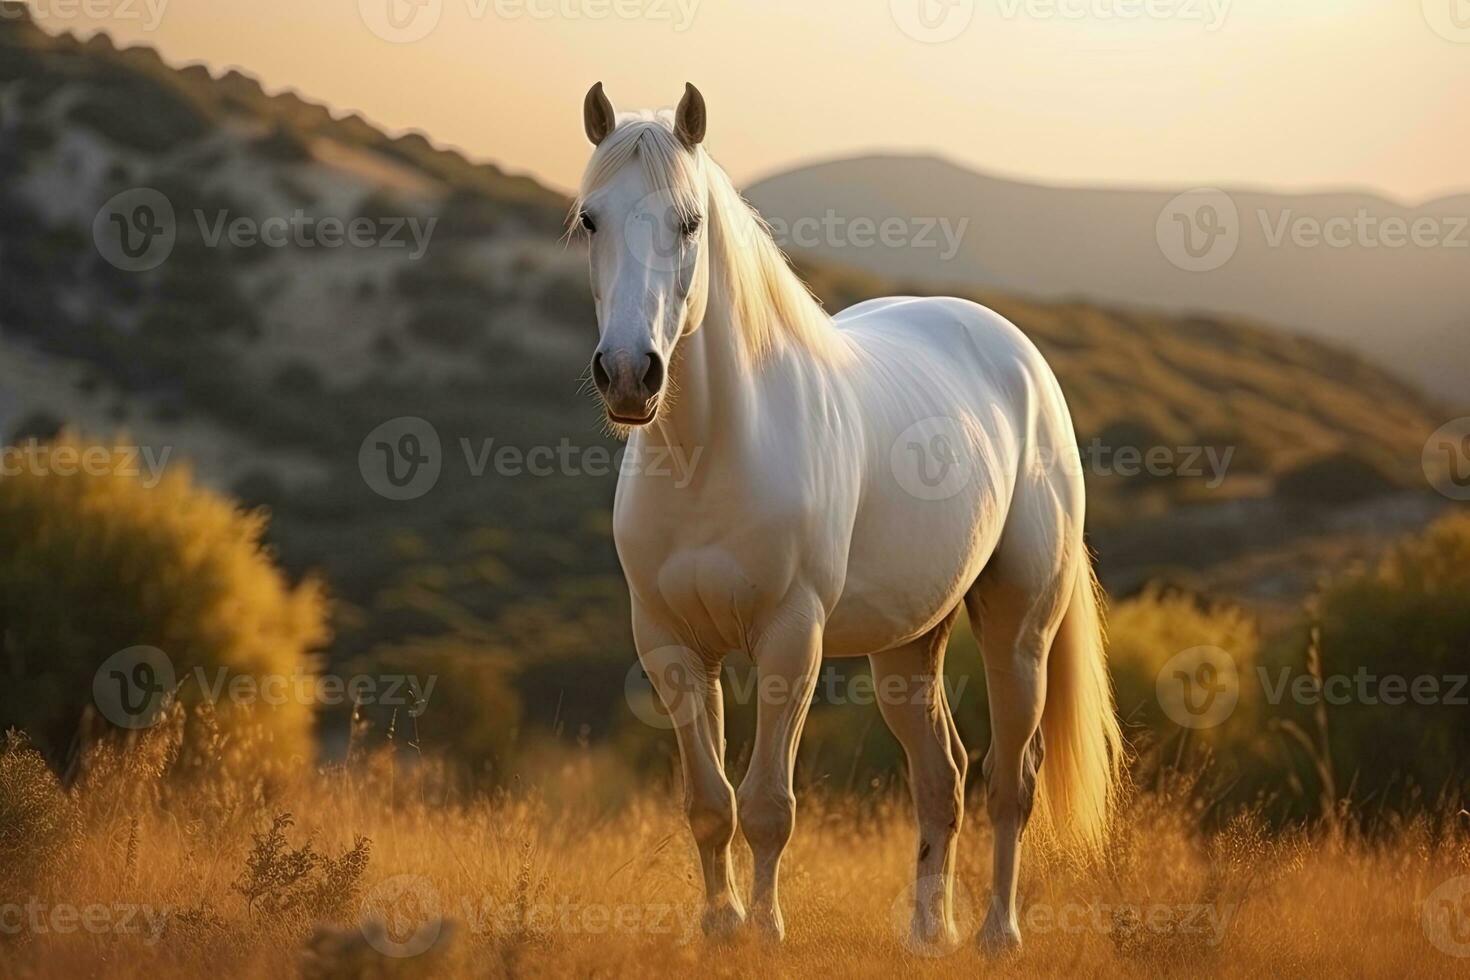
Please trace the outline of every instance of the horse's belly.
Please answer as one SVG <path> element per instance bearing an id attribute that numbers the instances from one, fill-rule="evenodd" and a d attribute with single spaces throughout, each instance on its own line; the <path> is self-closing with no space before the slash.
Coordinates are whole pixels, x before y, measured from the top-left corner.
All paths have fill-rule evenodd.
<path id="1" fill-rule="evenodd" d="M 854 538 L 844 590 L 826 625 L 824 654 L 831 657 L 862 656 L 890 649 L 927 634 L 959 605 L 994 552 L 1004 520 L 1004 508 L 994 496 L 982 492 L 925 513 L 923 507 L 912 508 L 888 521 L 873 521 Z"/>

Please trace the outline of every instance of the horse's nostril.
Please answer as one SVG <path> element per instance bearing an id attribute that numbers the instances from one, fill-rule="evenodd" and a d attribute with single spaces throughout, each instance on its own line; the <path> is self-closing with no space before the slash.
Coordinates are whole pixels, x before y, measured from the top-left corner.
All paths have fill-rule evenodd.
<path id="1" fill-rule="evenodd" d="M 606 395 L 611 385 L 611 379 L 603 365 L 601 352 L 596 352 L 592 360 L 592 372 L 594 383 L 599 391 Z"/>
<path id="2" fill-rule="evenodd" d="M 648 363 L 643 376 L 643 383 L 646 390 L 651 393 L 656 393 L 661 390 L 664 379 L 664 367 L 662 358 L 656 353 L 649 353 L 647 357 Z"/>

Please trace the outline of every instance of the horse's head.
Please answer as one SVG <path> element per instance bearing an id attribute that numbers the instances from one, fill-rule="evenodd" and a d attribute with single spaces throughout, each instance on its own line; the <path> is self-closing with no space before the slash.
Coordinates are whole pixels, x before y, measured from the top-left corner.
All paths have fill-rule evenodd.
<path id="1" fill-rule="evenodd" d="M 709 197 L 706 175 L 707 158 L 699 147 L 705 132 L 705 104 L 698 90 L 689 84 L 676 110 L 617 115 L 599 82 L 586 93 L 583 122 L 594 149 L 572 217 L 589 241 L 590 272 L 600 340 L 590 368 L 610 419 L 617 425 L 638 426 L 653 421 L 662 406 L 674 350 L 681 337 L 696 328 L 703 318 L 708 281 L 707 228 Z"/>

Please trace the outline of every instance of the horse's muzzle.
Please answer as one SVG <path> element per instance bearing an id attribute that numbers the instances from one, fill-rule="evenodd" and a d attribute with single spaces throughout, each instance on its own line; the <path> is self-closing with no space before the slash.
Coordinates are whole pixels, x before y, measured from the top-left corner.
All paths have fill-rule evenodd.
<path id="1" fill-rule="evenodd" d="M 665 383 L 665 372 L 663 358 L 655 351 L 636 353 L 623 349 L 599 350 L 592 359 L 592 378 L 604 401 L 609 418 L 619 424 L 636 426 L 650 423 L 657 413 L 659 399 Z"/>

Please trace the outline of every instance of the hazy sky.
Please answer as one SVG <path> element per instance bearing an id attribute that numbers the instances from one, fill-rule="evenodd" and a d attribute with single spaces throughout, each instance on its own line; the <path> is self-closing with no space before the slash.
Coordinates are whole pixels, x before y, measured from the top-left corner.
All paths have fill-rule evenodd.
<path id="1" fill-rule="evenodd" d="M 247 69 L 273 90 L 289 87 L 338 108 L 357 110 L 391 129 L 410 129 L 565 189 L 575 183 L 588 150 L 579 124 L 581 95 L 598 78 L 619 107 L 671 104 L 688 78 L 702 88 L 710 109 L 708 147 L 740 183 L 802 161 L 879 150 L 936 153 L 990 172 L 1043 181 L 1175 185 L 1242 184 L 1288 188 L 1372 188 L 1409 201 L 1470 188 L 1470 0 L 330 0 L 31 0 L 42 24 L 52 31 L 105 28 L 121 41 L 153 44 L 171 60 Z M 84 9 L 111 11 L 104 20 L 87 19 Z"/>

